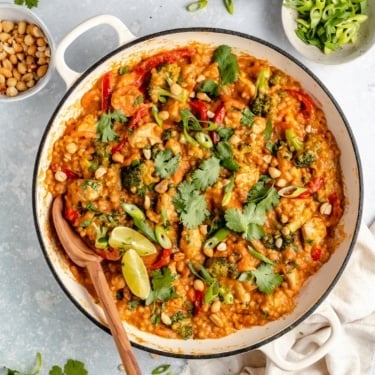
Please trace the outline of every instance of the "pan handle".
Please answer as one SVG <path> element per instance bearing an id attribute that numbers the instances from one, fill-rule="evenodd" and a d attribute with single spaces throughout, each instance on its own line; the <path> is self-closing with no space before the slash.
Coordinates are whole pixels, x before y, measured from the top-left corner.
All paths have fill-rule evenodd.
<path id="1" fill-rule="evenodd" d="M 67 49 L 77 38 L 90 29 L 103 24 L 107 24 L 113 27 L 116 32 L 118 33 L 119 45 L 123 44 L 136 38 L 123 23 L 121 20 L 114 16 L 110 15 L 99 15 L 84 21 L 68 33 L 59 44 L 55 53 L 55 59 L 56 69 L 65 82 L 68 88 L 70 87 L 81 74 L 69 68 L 65 60 L 65 53 Z"/>
<path id="2" fill-rule="evenodd" d="M 342 327 L 338 317 L 330 305 L 326 304 L 322 304 L 317 310 L 309 319 L 313 320 L 315 316 L 321 324 L 322 320 L 322 317 L 327 321 L 331 329 L 330 330 L 325 327 L 326 337 L 324 337 L 325 341 L 323 344 L 317 343 L 320 347 L 316 350 L 308 354 L 304 357 L 295 361 L 287 359 L 286 356 L 291 351 L 293 346 L 297 340 L 301 333 L 301 328 L 298 326 L 278 340 L 273 341 L 259 348 L 276 366 L 285 371 L 298 371 L 306 368 L 314 364 L 326 355 L 340 335 L 342 331 Z M 282 354 L 279 348 L 282 346 Z"/>

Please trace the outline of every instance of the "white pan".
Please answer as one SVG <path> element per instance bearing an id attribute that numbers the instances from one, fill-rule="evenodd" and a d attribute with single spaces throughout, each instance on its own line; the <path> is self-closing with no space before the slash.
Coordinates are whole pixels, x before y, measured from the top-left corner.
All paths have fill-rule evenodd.
<path id="1" fill-rule="evenodd" d="M 345 238 L 330 259 L 304 286 L 300 293 L 295 310 L 287 316 L 264 326 L 241 330 L 224 338 L 199 340 L 181 340 L 162 338 L 143 332 L 132 326 L 124 323 L 129 336 L 134 346 L 156 353 L 177 357 L 194 358 L 220 357 L 234 354 L 257 348 L 263 351 L 280 367 L 287 370 L 296 370 L 307 366 L 326 354 L 330 346 L 340 333 L 340 326 L 337 316 L 323 302 L 341 275 L 348 261 L 356 239 L 361 219 L 363 194 L 361 168 L 357 147 L 348 123 L 336 102 L 321 82 L 305 67 L 289 55 L 273 45 L 248 35 L 225 30 L 198 28 L 171 30 L 136 39 L 116 17 L 104 15 L 89 20 L 80 25 L 65 37 L 56 50 L 55 60 L 56 68 L 67 84 L 68 90 L 53 114 L 43 136 L 36 160 L 33 185 L 33 203 L 35 223 L 42 249 L 49 265 L 58 282 L 70 298 L 82 312 L 100 327 L 108 331 L 102 309 L 92 301 L 86 290 L 75 280 L 58 248 L 57 240 L 51 233 L 50 213 L 51 197 L 44 185 L 45 174 L 50 164 L 50 157 L 53 144 L 63 133 L 66 120 L 77 115 L 80 110 L 80 98 L 103 73 L 109 70 L 112 64 L 117 61 L 125 61 L 135 55 L 181 46 L 193 41 L 215 45 L 227 44 L 237 52 L 244 52 L 269 61 L 273 65 L 300 81 L 305 90 L 321 105 L 326 115 L 329 127 L 335 137 L 342 152 L 341 163 L 343 170 L 344 190 L 347 200 L 342 222 Z M 64 55 L 67 48 L 76 38 L 89 29 L 100 24 L 108 24 L 114 27 L 119 36 L 120 47 L 104 57 L 83 74 L 78 73 L 70 69 L 65 62 Z M 297 330 L 293 329 L 313 313 L 325 316 L 331 328 L 328 340 L 314 353 L 298 363 L 291 363 L 280 356 L 276 339 L 285 334 L 296 335 Z"/>

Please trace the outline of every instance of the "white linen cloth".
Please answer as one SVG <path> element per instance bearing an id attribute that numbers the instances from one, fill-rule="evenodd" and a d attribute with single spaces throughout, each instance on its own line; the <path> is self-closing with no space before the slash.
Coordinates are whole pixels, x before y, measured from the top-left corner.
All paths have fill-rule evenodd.
<path id="1" fill-rule="evenodd" d="M 283 371 L 258 350 L 233 356 L 206 360 L 188 360 L 186 367 L 181 375 L 322 375 L 370 375 L 375 366 L 375 221 L 370 228 L 362 223 L 354 250 L 346 268 L 338 282 L 325 302 L 331 306 L 338 316 L 343 327 L 343 331 L 339 338 L 333 344 L 328 354 L 315 364 L 301 371 Z M 298 360 L 327 338 L 327 333 L 322 324 L 317 323 L 317 316 L 311 316 L 297 327 L 298 331 L 303 333 L 295 343 L 288 342 L 287 335 L 281 337 L 277 340 L 287 359 L 292 360 Z"/>

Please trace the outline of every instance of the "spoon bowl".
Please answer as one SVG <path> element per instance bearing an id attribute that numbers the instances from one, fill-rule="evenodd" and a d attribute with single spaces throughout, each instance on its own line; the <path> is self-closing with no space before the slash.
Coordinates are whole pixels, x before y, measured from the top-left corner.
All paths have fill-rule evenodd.
<path id="1" fill-rule="evenodd" d="M 112 297 L 101 264 L 102 258 L 93 252 L 73 230 L 63 216 L 63 200 L 60 195 L 54 199 L 52 206 L 52 217 L 57 235 L 64 249 L 71 260 L 79 267 L 86 267 L 88 271 L 96 292 L 105 314 L 111 332 L 115 342 L 127 375 L 142 375 L 131 345 Z"/>

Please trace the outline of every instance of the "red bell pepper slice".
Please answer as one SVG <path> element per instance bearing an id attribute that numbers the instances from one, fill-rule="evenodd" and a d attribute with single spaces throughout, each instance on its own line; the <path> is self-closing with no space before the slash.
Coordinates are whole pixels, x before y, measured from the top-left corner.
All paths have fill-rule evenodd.
<path id="1" fill-rule="evenodd" d="M 213 122 L 217 125 L 221 125 L 223 124 L 226 113 L 226 110 L 223 102 L 221 102 L 215 111 L 213 118 Z M 217 131 L 211 131 L 210 134 L 212 141 L 215 145 L 221 140 L 216 132 Z"/>
<path id="2" fill-rule="evenodd" d="M 162 268 L 163 267 L 168 265 L 170 261 L 170 257 L 172 253 L 172 250 L 170 249 L 163 249 L 163 250 L 159 258 L 151 265 L 151 269 L 153 270 Z"/>
<path id="3" fill-rule="evenodd" d="M 193 113 L 194 114 L 202 121 L 208 121 L 208 109 L 207 105 L 203 101 L 197 100 L 193 100 L 190 102 L 190 106 Z"/>
<path id="4" fill-rule="evenodd" d="M 300 101 L 301 105 L 301 111 L 304 117 L 308 118 L 313 115 L 314 111 L 314 105 L 312 99 L 306 94 L 298 90 L 290 89 L 286 89 L 287 93 L 299 101 Z"/>
<path id="5" fill-rule="evenodd" d="M 305 186 L 307 189 L 308 190 L 304 192 L 299 195 L 298 198 L 306 198 L 310 196 L 318 191 L 324 186 L 325 182 L 324 177 L 316 177 L 308 182 Z"/>
<path id="6" fill-rule="evenodd" d="M 68 180 L 72 180 L 77 179 L 79 178 L 78 174 L 74 172 L 69 168 L 62 166 L 61 166 L 57 164 L 50 165 L 53 172 L 61 171 L 65 173 L 67 177 Z"/>
<path id="7" fill-rule="evenodd" d="M 121 254 L 119 250 L 120 249 L 116 249 L 110 248 L 106 250 L 96 249 L 95 248 L 95 252 L 104 259 L 111 261 L 117 261 L 121 258 Z"/>
<path id="8" fill-rule="evenodd" d="M 328 200 L 332 207 L 331 217 L 333 217 L 337 218 L 341 217 L 343 210 L 340 199 L 338 197 L 336 193 L 332 193 L 328 196 Z"/>
<path id="9" fill-rule="evenodd" d="M 64 210 L 64 216 L 68 221 L 72 223 L 77 219 L 78 219 L 80 215 L 78 211 L 76 209 L 72 208 L 70 208 L 66 207 Z"/>
<path id="10" fill-rule="evenodd" d="M 109 107 L 109 106 L 111 94 L 112 93 L 111 82 L 112 72 L 108 72 L 103 76 L 102 80 L 101 89 L 101 110 L 106 113 Z"/>
<path id="11" fill-rule="evenodd" d="M 319 261 L 321 258 L 322 254 L 322 250 L 319 248 L 312 248 L 311 251 L 311 258 L 315 261 Z"/>
<path id="12" fill-rule="evenodd" d="M 159 53 L 144 60 L 135 68 L 136 73 L 144 74 L 151 71 L 154 68 L 158 67 L 159 65 L 173 63 L 179 59 L 192 56 L 194 52 L 192 49 L 186 48 L 182 48 L 177 50 Z"/>

